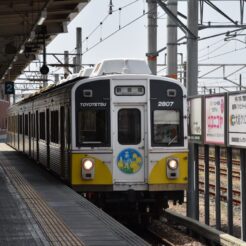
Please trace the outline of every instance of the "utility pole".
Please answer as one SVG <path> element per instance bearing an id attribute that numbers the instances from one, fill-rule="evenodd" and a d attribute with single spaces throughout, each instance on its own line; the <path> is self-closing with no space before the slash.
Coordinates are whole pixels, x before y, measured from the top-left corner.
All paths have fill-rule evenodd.
<path id="1" fill-rule="evenodd" d="M 82 30 L 81 28 L 77 28 L 76 31 L 76 49 L 77 53 L 76 57 L 76 61 L 77 67 L 76 65 L 75 73 L 78 73 L 80 71 L 82 62 L 82 54 L 81 56 L 82 52 Z"/>
<path id="2" fill-rule="evenodd" d="M 177 79 L 177 25 L 168 14 L 167 19 L 167 76 L 173 78 Z M 168 0 L 167 2 L 167 6 L 172 13 L 177 17 L 177 0 Z"/>
<path id="3" fill-rule="evenodd" d="M 154 73 L 154 76 L 157 72 L 157 4 L 156 0 L 147 0 L 148 6 L 148 52 L 147 54 L 148 64 L 153 75 Z"/>
<path id="4" fill-rule="evenodd" d="M 188 35 L 187 40 L 187 92 L 188 96 L 192 96 L 197 95 L 198 87 L 198 41 L 194 36 L 198 37 L 198 0 L 189 0 L 187 5 L 188 9 L 188 29 L 191 31 L 186 34 Z M 187 215 L 192 218 L 197 219 L 199 218 L 199 199 L 198 195 L 199 187 L 197 188 L 198 168 L 195 164 L 194 158 L 195 152 L 195 144 L 189 142 L 188 165 L 188 198 Z M 198 149 L 196 145 L 196 152 Z"/>

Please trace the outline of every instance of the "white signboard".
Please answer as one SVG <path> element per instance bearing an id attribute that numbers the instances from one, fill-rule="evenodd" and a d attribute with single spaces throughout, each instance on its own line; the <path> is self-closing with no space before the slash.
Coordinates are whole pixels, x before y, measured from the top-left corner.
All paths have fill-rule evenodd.
<path id="1" fill-rule="evenodd" d="M 224 95 L 220 96 L 217 96 L 205 97 L 205 143 L 207 144 L 224 145 L 225 143 L 225 99 Z"/>
<path id="2" fill-rule="evenodd" d="M 189 121 L 190 127 L 190 140 L 200 142 L 202 139 L 202 97 L 198 97 L 200 98 L 193 98 L 189 100 L 189 104 L 190 108 L 189 107 L 190 113 L 190 117 Z"/>
<path id="3" fill-rule="evenodd" d="M 228 113 L 228 133 L 229 131 L 228 137 L 228 141 L 229 145 L 242 147 L 246 147 L 246 93 L 242 94 L 237 94 L 229 95 L 229 99 L 228 108 L 229 106 Z"/>

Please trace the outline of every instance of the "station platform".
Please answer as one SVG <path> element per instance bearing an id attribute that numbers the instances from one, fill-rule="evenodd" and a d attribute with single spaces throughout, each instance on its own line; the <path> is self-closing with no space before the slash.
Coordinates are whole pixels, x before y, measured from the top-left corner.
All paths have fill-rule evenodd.
<path id="1" fill-rule="evenodd" d="M 0 245 L 22 246 L 45 245 L 65 245 L 112 246 L 135 245 L 144 246 L 149 244 L 78 194 L 44 169 L 10 147 L 4 143 L 0 143 Z"/>

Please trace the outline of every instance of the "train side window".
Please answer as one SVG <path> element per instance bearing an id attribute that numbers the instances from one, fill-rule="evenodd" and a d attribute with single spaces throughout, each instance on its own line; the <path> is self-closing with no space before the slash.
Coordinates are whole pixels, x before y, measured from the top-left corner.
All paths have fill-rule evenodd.
<path id="1" fill-rule="evenodd" d="M 28 136 L 28 116 L 26 113 L 24 120 L 24 134 Z"/>
<path id="2" fill-rule="evenodd" d="M 31 114 L 31 123 L 30 123 L 32 126 L 31 137 L 35 138 L 35 114 L 33 114 L 35 113 Z"/>
<path id="3" fill-rule="evenodd" d="M 180 112 L 176 110 L 155 110 L 153 116 L 153 140 L 154 144 L 161 145 L 171 146 L 179 143 L 181 138 L 180 133 Z"/>
<path id="4" fill-rule="evenodd" d="M 137 109 L 120 109 L 118 113 L 118 142 L 123 145 L 135 144 L 139 144 L 141 140 L 141 114 L 139 110 Z"/>
<path id="5" fill-rule="evenodd" d="M 22 115 L 19 115 L 19 122 L 18 126 L 19 134 L 22 134 L 23 132 L 23 124 L 22 117 L 23 119 Z"/>
<path id="6" fill-rule="evenodd" d="M 45 140 L 45 136 L 46 132 L 45 129 L 46 131 L 45 124 L 45 112 L 41 112 L 39 115 L 39 117 L 40 125 L 39 123 L 40 129 L 40 139 Z"/>
<path id="7" fill-rule="evenodd" d="M 79 140 L 79 144 L 82 145 L 92 145 L 105 146 L 109 146 L 110 142 L 109 131 L 108 114 L 106 109 L 84 109 L 78 112 L 78 120 Z"/>
<path id="8" fill-rule="evenodd" d="M 58 110 L 54 111 L 51 111 L 51 142 L 56 143 L 60 142 L 59 141 L 59 124 L 58 126 L 59 120 L 59 115 Z"/>

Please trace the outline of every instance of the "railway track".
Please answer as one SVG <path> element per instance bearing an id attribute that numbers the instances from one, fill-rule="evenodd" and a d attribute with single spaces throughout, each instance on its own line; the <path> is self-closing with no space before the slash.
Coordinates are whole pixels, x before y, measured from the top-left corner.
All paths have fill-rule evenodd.
<path id="1" fill-rule="evenodd" d="M 150 226 L 146 228 L 145 226 L 129 226 L 128 228 L 132 231 L 138 235 L 146 241 L 152 246 L 175 246 L 175 244 L 174 244 L 160 233 L 160 231 L 154 229 L 154 227 Z"/>
<path id="2" fill-rule="evenodd" d="M 238 198 L 233 198 L 233 203 L 236 205 L 240 205 L 241 201 L 240 203 L 240 191 L 236 190 L 232 190 L 233 196 L 235 196 L 239 198 L 237 199 Z M 227 202 L 227 197 L 226 192 L 227 194 L 227 188 L 225 187 L 220 187 L 221 192 L 220 196 L 222 201 Z M 209 184 L 209 194 L 213 196 L 214 198 L 216 194 L 215 193 L 215 185 L 213 184 Z M 199 192 L 204 193 L 204 183 L 203 181 L 199 181 L 199 186 L 200 184 L 199 191 Z"/>
<path id="3" fill-rule="evenodd" d="M 240 166 L 240 160 L 236 159 L 232 159 L 232 164 L 236 166 Z M 227 164 L 227 159 L 223 157 L 220 157 L 220 162 L 223 163 Z M 214 162 L 215 161 L 215 157 L 211 156 L 209 156 L 209 160 Z M 199 155 L 199 159 L 204 160 L 204 155 L 200 154 Z"/>
<path id="4" fill-rule="evenodd" d="M 182 215 L 170 210 L 166 210 L 165 213 L 165 218 L 169 219 L 168 220 L 168 222 L 172 223 L 174 222 L 185 227 L 191 234 L 195 234 L 197 239 L 197 237 L 204 239 L 203 240 L 199 240 L 200 243 L 202 241 L 203 244 L 198 244 L 198 241 L 194 242 L 191 244 L 187 244 L 189 245 L 211 245 L 232 246 L 242 246 L 246 243 L 241 240 L 226 233 L 222 233 L 214 228 L 213 228 L 198 221 Z M 184 245 L 185 243 L 181 244 L 178 245 Z M 203 242 L 207 242 L 204 244 Z"/>
<path id="5" fill-rule="evenodd" d="M 236 179 L 240 179 L 240 171 L 234 170 L 233 169 L 232 177 Z M 221 176 L 227 176 L 227 169 L 225 168 L 220 168 L 220 172 Z M 215 174 L 215 167 L 211 166 L 209 166 L 209 172 L 213 174 Z M 199 171 L 205 171 L 205 167 L 204 164 L 199 164 Z"/>
<path id="6" fill-rule="evenodd" d="M 238 190 L 233 189 L 232 191 L 233 195 L 233 204 L 236 205 L 240 205 L 240 191 Z M 221 185 L 220 190 L 221 191 L 220 196 L 222 201 L 227 202 L 227 188 L 222 186 Z M 240 171 L 234 169 L 232 172 L 232 178 L 237 181 L 239 182 L 240 180 Z M 215 197 L 215 184 L 211 183 L 209 185 L 209 194 L 214 197 Z M 227 175 L 227 168 L 222 166 L 220 168 L 220 173 L 221 177 L 226 177 Z M 199 192 L 202 193 L 204 192 L 204 182 L 201 180 L 199 180 Z M 232 162 L 233 167 L 234 167 L 238 168 L 240 165 L 240 161 L 234 159 Z M 211 174 L 215 174 L 216 171 L 215 166 L 213 166 L 209 165 L 209 173 Z M 205 170 L 205 165 L 201 163 L 199 163 L 199 170 L 200 172 L 204 172 Z M 226 158 L 222 158 L 220 159 L 221 163 L 227 164 L 227 160 Z M 210 156 L 209 159 L 210 162 L 214 162 L 215 160 L 215 158 Z M 204 155 L 199 155 L 200 160 L 204 160 Z"/>

